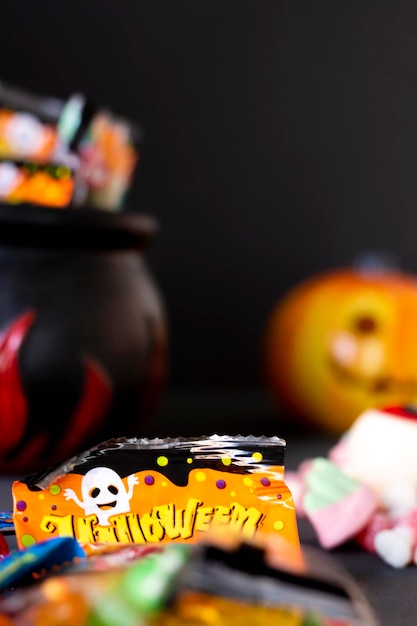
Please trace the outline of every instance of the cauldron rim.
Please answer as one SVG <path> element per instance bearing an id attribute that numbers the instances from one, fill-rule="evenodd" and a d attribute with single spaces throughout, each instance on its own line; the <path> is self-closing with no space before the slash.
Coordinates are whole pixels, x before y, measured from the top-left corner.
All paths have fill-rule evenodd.
<path id="1" fill-rule="evenodd" d="M 142 250 L 150 238 L 154 236 L 158 229 L 157 221 L 152 216 L 128 209 L 115 213 L 95 208 L 51 208 L 46 206 L 25 204 L 13 205 L 0 203 L 0 245 L 5 246 L 38 248 L 45 249 L 90 250 L 126 250 L 131 249 Z"/>

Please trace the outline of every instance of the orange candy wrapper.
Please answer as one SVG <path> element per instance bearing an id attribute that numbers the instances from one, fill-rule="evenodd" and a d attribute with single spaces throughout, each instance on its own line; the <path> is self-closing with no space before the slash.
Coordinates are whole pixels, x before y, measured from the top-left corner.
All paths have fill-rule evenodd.
<path id="1" fill-rule="evenodd" d="M 72 198 L 75 184 L 73 171 L 67 166 L 56 164 L 44 164 L 24 162 L 0 161 L 0 202 L 16 205 L 21 203 L 38 204 L 49 207 L 64 208 L 70 205 Z"/>
<path id="2" fill-rule="evenodd" d="M 0 157 L 3 159 L 28 159 L 35 162 L 46 163 L 52 161 L 58 142 L 58 136 L 55 127 L 51 124 L 44 123 L 36 116 L 28 112 L 21 112 L 6 108 L 0 108 Z"/>
<path id="3" fill-rule="evenodd" d="M 285 441 L 277 437 L 213 436 L 192 439 L 117 439 L 108 441 L 81 454 L 49 472 L 33 476 L 13 484 L 14 522 L 18 545 L 22 548 L 52 537 L 72 536 L 82 543 L 162 544 L 168 542 L 197 542 L 215 530 L 226 530 L 246 539 L 251 539 L 262 533 L 275 534 L 299 550 L 298 530 L 292 496 L 284 480 Z"/>

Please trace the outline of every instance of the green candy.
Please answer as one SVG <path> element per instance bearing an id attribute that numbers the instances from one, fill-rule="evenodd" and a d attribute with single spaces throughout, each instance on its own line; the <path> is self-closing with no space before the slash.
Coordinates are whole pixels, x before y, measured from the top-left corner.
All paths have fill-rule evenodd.
<path id="1" fill-rule="evenodd" d="M 89 615 L 87 626 L 139 626 L 146 623 L 146 617 L 162 609 L 180 571 L 187 560 L 190 552 L 190 546 L 179 544 L 167 546 L 162 552 L 156 552 L 142 558 L 136 563 L 129 566 L 121 575 L 116 586 L 101 597 Z"/>
<path id="2" fill-rule="evenodd" d="M 358 482 L 348 476 L 333 463 L 329 460 L 322 457 L 317 457 L 312 463 L 311 468 L 307 471 L 305 479 L 307 487 L 307 491 L 303 501 L 303 505 L 307 513 L 320 509 L 338 502 L 342 500 L 356 490 L 358 486 Z"/>
<path id="3" fill-rule="evenodd" d="M 140 611 L 147 613 L 161 609 L 165 600 L 171 589 L 173 581 L 187 559 L 189 552 L 189 548 L 182 545 L 171 545 L 162 552 L 152 554 L 127 569 L 123 575 L 120 586 L 122 594 L 126 601 Z"/>

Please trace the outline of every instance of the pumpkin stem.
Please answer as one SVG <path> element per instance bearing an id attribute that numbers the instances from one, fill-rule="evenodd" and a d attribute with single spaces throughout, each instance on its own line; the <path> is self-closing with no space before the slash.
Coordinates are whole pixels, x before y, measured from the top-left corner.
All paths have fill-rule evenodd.
<path id="1" fill-rule="evenodd" d="M 362 253 L 355 258 L 353 265 L 356 270 L 365 274 L 380 274 L 399 270 L 399 266 L 397 258 L 393 254 L 387 253 L 369 251 L 369 252 Z"/>

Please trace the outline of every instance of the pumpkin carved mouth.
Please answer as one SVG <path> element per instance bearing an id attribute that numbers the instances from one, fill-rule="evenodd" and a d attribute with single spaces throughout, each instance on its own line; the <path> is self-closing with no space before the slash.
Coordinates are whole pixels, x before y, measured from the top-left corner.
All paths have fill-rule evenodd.
<path id="1" fill-rule="evenodd" d="M 335 359 L 330 358 L 330 368 L 338 379 L 343 383 L 362 388 L 371 393 L 379 394 L 390 393 L 399 393 L 409 397 L 413 395 L 417 395 L 417 380 L 403 380 L 384 374 L 371 377 L 366 377 L 354 372 L 350 369 L 337 362 Z"/>

